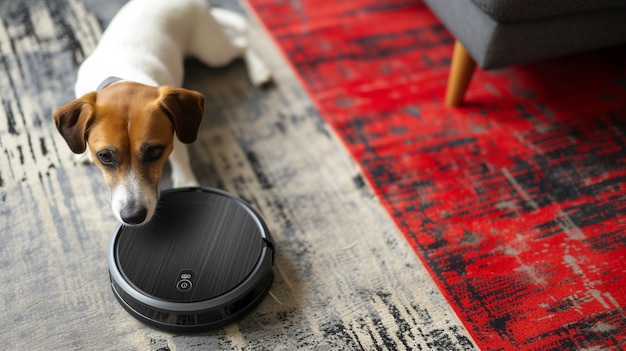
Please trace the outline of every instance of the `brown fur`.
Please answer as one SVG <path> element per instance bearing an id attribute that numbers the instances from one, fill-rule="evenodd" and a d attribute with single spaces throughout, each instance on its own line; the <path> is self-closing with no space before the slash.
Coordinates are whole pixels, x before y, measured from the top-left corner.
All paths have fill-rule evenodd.
<path id="1" fill-rule="evenodd" d="M 52 114 L 58 130 L 74 153 L 84 153 L 88 144 L 92 159 L 102 170 L 107 185 L 111 190 L 133 170 L 140 175 L 142 183 L 150 185 L 157 194 L 164 165 L 173 147 L 173 136 L 175 132 L 180 141 L 187 143 L 195 141 L 200 123 L 204 113 L 204 97 L 199 93 L 185 89 L 163 86 L 158 88 L 130 82 L 118 82 L 98 92 L 91 92 L 59 108 Z M 163 148 L 163 153 L 158 159 L 147 161 L 148 152 L 155 147 Z M 97 156 L 104 151 L 112 157 L 113 165 L 104 164 Z"/>

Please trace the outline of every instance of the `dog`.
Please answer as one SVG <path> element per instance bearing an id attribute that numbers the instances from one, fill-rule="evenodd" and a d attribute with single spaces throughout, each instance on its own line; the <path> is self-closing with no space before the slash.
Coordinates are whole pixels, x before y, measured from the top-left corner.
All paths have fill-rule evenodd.
<path id="1" fill-rule="evenodd" d="M 184 58 L 191 56 L 211 67 L 222 67 L 237 58 L 244 58 L 252 85 L 260 86 L 272 78 L 269 69 L 249 46 L 249 27 L 244 17 L 232 11 L 210 7 L 203 0 L 132 0 L 119 10 L 108 26 L 95 49 L 79 67 L 75 88 L 76 99 L 53 111 L 53 118 L 57 129 L 73 152 L 80 155 L 79 159 L 89 158 L 100 168 L 110 192 L 111 207 L 116 218 L 127 225 L 141 225 L 150 221 L 155 211 L 159 195 L 159 186 L 166 159 L 170 161 L 173 187 L 199 186 L 189 162 L 189 155 L 184 145 L 195 141 L 204 113 L 205 99 L 201 93 L 181 88 L 184 76 Z"/>

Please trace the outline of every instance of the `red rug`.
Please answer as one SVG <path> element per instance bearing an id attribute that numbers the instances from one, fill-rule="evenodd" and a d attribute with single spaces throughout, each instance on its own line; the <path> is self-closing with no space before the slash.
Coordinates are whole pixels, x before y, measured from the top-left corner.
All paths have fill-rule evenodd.
<path id="1" fill-rule="evenodd" d="M 626 46 L 493 71 L 477 71 L 465 99 L 470 103 L 460 109 L 445 108 L 442 103 L 454 39 L 423 3 L 413 0 L 324 1 L 320 0 L 249 0 L 250 4 L 283 51 L 328 123 L 333 126 L 359 164 L 368 180 L 481 349 L 486 350 L 559 350 L 625 346 L 626 332 L 626 140 Z"/>

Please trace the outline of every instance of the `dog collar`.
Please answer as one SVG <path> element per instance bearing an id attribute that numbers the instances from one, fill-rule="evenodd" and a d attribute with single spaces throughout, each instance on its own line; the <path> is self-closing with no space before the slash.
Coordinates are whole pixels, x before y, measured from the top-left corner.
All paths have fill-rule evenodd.
<path id="1" fill-rule="evenodd" d="M 99 91 L 105 88 L 114 83 L 122 80 L 122 78 L 111 76 L 101 82 L 99 86 L 97 87 L 96 91 Z"/>

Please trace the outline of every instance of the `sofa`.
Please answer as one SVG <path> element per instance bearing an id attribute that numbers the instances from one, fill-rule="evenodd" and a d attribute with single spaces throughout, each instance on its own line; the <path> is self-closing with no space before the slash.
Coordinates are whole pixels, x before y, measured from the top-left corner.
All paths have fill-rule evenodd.
<path id="1" fill-rule="evenodd" d="M 460 106 L 476 65 L 483 69 L 489 69 L 518 64 L 626 43 L 626 0 L 432 0 L 423 0 L 456 39 L 453 51 L 450 73 L 445 99 L 446 105 L 453 106 Z"/>

